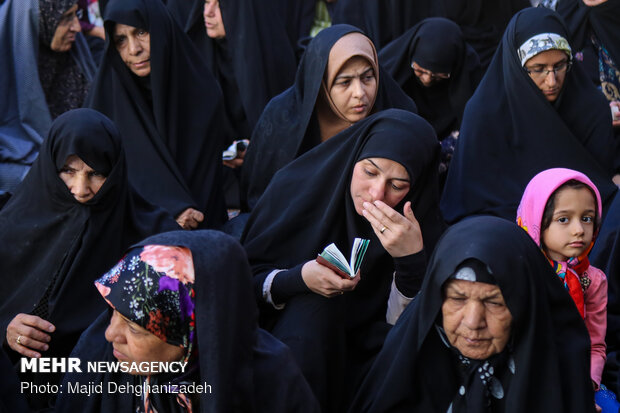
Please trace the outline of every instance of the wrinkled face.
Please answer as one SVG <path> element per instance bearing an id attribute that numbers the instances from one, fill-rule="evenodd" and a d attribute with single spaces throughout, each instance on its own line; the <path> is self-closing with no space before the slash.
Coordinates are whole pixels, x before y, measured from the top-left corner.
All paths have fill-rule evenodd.
<path id="1" fill-rule="evenodd" d="M 70 155 L 63 166 L 58 173 L 59 177 L 61 178 L 78 202 L 84 203 L 93 198 L 100 189 L 106 180 L 105 176 L 97 172 L 85 163 L 82 159 L 75 155 Z"/>
<path id="2" fill-rule="evenodd" d="M 590 245 L 593 239 L 595 227 L 596 207 L 596 201 L 590 190 L 586 188 L 577 189 L 566 187 L 555 194 L 555 207 L 551 223 L 542 233 L 542 241 L 545 251 L 550 258 L 556 261 L 566 261 L 570 258 L 583 254 Z"/>
<path id="3" fill-rule="evenodd" d="M 510 335 L 512 316 L 505 303 L 502 293 L 498 286 L 480 282 L 474 282 L 462 280 L 449 280 L 444 288 L 444 300 L 442 305 L 443 327 L 450 344 L 459 350 L 462 355 L 471 359 L 482 360 L 502 351 L 508 342 Z"/>
<path id="4" fill-rule="evenodd" d="M 60 52 L 66 52 L 70 50 L 76 38 L 76 34 L 81 31 L 80 23 L 76 14 L 78 8 L 77 4 L 75 4 L 63 14 L 54 33 L 50 46 L 53 51 Z"/>
<path id="5" fill-rule="evenodd" d="M 224 38 L 226 35 L 224 24 L 221 13 L 219 2 L 219 0 L 205 0 L 203 15 L 208 36 L 215 39 Z"/>
<path id="6" fill-rule="evenodd" d="M 547 50 L 536 55 L 528 60 L 525 64 L 525 68 L 530 71 L 529 75 L 532 80 L 541 91 L 545 97 L 550 102 L 554 102 L 558 97 L 562 89 L 566 77 L 567 69 L 567 64 L 569 59 L 566 53 L 560 50 Z"/>
<path id="7" fill-rule="evenodd" d="M 151 70 L 150 57 L 150 36 L 149 32 L 143 29 L 119 23 L 117 23 L 114 30 L 114 36 L 113 40 L 116 48 L 122 60 L 133 73 L 141 78 L 149 75 Z"/>
<path id="8" fill-rule="evenodd" d="M 356 163 L 353 171 L 350 188 L 351 196 L 354 203 L 356 212 L 363 217 L 363 203 L 380 200 L 393 208 L 406 196 L 409 191 L 411 184 L 409 175 L 404 167 L 396 161 L 384 158 L 367 158 Z"/>
<path id="9" fill-rule="evenodd" d="M 370 64 L 366 59 L 360 56 L 355 56 L 348 60 L 342 67 L 337 74 L 329 92 L 330 97 L 338 110 L 350 123 L 355 123 L 365 118 L 371 112 L 377 91 L 377 82 L 373 67 Z"/>
<path id="10" fill-rule="evenodd" d="M 127 319 L 115 310 L 105 333 L 105 339 L 113 345 L 113 354 L 119 361 L 134 362 L 167 362 L 180 361 L 184 356 L 185 352 L 182 347 L 169 344 L 165 342 L 147 330 L 132 322 Z"/>
<path id="11" fill-rule="evenodd" d="M 429 87 L 439 82 L 446 80 L 450 78 L 450 73 L 435 73 L 420 66 L 416 62 L 412 62 L 411 66 L 413 70 L 415 75 L 420 83 L 425 87 Z"/>

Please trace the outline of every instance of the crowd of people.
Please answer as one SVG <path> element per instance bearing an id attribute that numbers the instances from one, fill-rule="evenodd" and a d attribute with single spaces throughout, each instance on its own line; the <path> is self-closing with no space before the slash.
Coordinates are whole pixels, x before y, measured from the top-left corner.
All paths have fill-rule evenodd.
<path id="1" fill-rule="evenodd" d="M 0 412 L 450 412 L 619 412 L 620 381 L 620 0 L 380 0 L 0 0 L 0 301 Z M 69 358 L 85 362 L 180 363 L 183 372 L 88 370 L 49 373 L 24 369 L 23 360 Z M 105 383 L 104 391 L 66 391 Z M 141 391 L 108 391 L 110 384 Z"/>

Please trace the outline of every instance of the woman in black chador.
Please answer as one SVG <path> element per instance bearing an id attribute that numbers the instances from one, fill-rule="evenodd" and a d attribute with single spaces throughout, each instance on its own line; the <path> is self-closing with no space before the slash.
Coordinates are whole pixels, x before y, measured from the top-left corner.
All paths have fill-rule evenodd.
<path id="1" fill-rule="evenodd" d="M 128 182 L 126 164 L 120 136 L 114 124 L 102 114 L 89 109 L 76 109 L 59 116 L 54 122 L 37 160 L 17 191 L 0 213 L 0 324 L 5 348 L 14 361 L 19 357 L 68 357 L 79 336 L 94 320 L 105 307 L 97 299 L 91 283 L 121 256 L 125 248 L 143 237 L 178 227 L 169 214 L 145 202 Z M 59 380 L 54 374 L 35 374 L 21 379 L 39 384 Z M 33 406 L 45 407 L 54 394 L 29 394 Z"/>
<path id="2" fill-rule="evenodd" d="M 455 413 L 476 412 L 511 413 L 536 412 L 595 413 L 593 386 L 590 380 L 590 342 L 588 332 L 571 298 L 543 255 L 527 233 L 513 223 L 496 217 L 476 217 L 454 225 L 444 234 L 430 260 L 422 289 L 416 298 L 403 313 L 387 337 L 384 345 L 358 392 L 350 412 L 394 412 Z"/>
<path id="3" fill-rule="evenodd" d="M 227 220 L 221 186 L 221 150 L 224 143 L 220 124 L 222 112 L 222 96 L 216 81 L 188 38 L 161 2 L 145 0 L 112 0 L 107 4 L 104 14 L 107 43 L 100 69 L 87 103 L 89 107 L 99 110 L 114 121 L 123 135 L 130 181 L 147 200 L 169 211 L 183 228 L 218 227 Z"/>
<path id="4" fill-rule="evenodd" d="M 343 411 L 369 361 L 378 350 L 389 327 L 419 289 L 426 264 L 426 253 L 430 253 L 444 228 L 438 207 L 437 180 L 439 146 L 432 127 L 419 116 L 399 109 L 388 109 L 366 118 L 301 156 L 278 172 L 251 214 L 242 240 L 253 268 L 255 293 L 260 305 L 264 324 L 290 348 L 325 411 Z M 347 258 L 357 237 L 371 241 L 356 277 L 344 279 L 314 259 L 322 250 L 333 242 Z"/>
<path id="5" fill-rule="evenodd" d="M 415 105 L 379 65 L 374 43 L 357 28 L 347 25 L 335 25 L 320 32 L 310 43 L 299 65 L 294 85 L 270 101 L 262 115 L 253 133 L 244 166 L 242 180 L 242 191 L 247 194 L 248 208 L 252 209 L 277 171 L 291 161 L 322 142 L 326 141 L 367 116 L 388 108 L 399 108 L 415 112 Z"/>
<path id="6" fill-rule="evenodd" d="M 595 183 L 601 194 L 604 212 L 617 189 L 611 178 L 617 179 L 620 172 L 620 142 L 614 139 L 609 107 L 601 93 L 597 91 L 580 67 L 572 64 L 573 56 L 566 27 L 558 14 L 546 8 L 528 8 L 516 14 L 506 29 L 502 42 L 478 88 L 466 106 L 459 136 L 443 192 L 441 206 L 445 219 L 451 223 L 474 214 L 490 214 L 513 220 L 524 189 L 531 178 L 543 170 L 555 167 L 569 168 L 584 173 Z"/>

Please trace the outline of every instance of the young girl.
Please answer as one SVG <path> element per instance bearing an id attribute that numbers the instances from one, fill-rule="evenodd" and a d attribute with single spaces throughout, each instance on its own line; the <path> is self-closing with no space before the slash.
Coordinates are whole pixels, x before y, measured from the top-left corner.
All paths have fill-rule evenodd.
<path id="1" fill-rule="evenodd" d="M 605 273 L 589 264 L 588 255 L 600 226 L 602 210 L 599 191 L 586 175 L 573 170 L 561 168 L 552 168 L 539 173 L 531 180 L 526 188 L 517 211 L 517 222 L 534 240 L 541 248 L 569 292 L 586 324 L 591 340 L 591 377 L 596 391 L 599 387 L 606 358 L 605 334 L 606 330 L 607 282 Z"/>

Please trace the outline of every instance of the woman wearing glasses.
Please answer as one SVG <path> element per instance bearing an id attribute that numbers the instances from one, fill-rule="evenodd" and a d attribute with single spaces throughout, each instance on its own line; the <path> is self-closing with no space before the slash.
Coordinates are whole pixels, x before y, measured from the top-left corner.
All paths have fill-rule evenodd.
<path id="1" fill-rule="evenodd" d="M 615 181 L 620 171 L 620 149 L 613 135 L 609 106 L 580 68 L 571 66 L 572 55 L 568 32 L 562 18 L 552 10 L 541 8 L 528 8 L 516 14 L 509 24 L 494 58 L 478 88 L 466 106 L 459 137 L 446 182 L 441 205 L 445 219 L 452 223 L 471 215 L 488 214 L 514 219 L 521 194 L 530 179 L 542 170 L 555 167 L 571 168 L 587 174 L 600 190 L 605 212 L 616 191 Z"/>
<path id="2" fill-rule="evenodd" d="M 483 74 L 478 56 L 472 47 L 466 43 L 460 28 L 457 24 L 445 18 L 435 17 L 424 20 L 384 47 L 379 54 L 379 60 L 384 67 L 403 89 L 416 103 L 419 114 L 433 126 L 442 146 L 442 156 L 440 168 L 440 178 L 445 178 L 445 174 L 456 143 L 465 105 L 474 92 Z"/>

